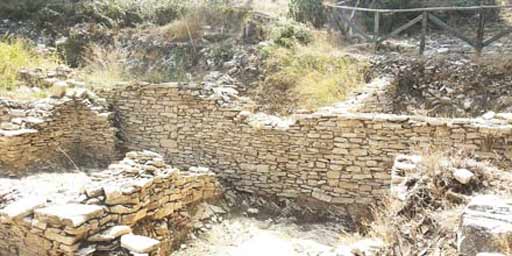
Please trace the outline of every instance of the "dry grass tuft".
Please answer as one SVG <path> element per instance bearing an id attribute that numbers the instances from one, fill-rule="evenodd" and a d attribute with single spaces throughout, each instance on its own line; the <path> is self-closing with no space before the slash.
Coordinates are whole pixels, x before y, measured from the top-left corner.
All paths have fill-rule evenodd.
<path id="1" fill-rule="evenodd" d="M 132 79 L 125 67 L 124 63 L 127 58 L 127 53 L 118 48 L 103 48 L 97 45 L 90 45 L 87 50 L 87 54 L 85 58 L 86 65 L 82 69 L 79 74 L 80 79 L 84 81 L 88 86 L 96 88 L 110 88 L 120 83 L 131 81 Z"/>
<path id="2" fill-rule="evenodd" d="M 163 35 L 166 40 L 177 42 L 183 42 L 193 40 L 200 38 L 202 34 L 203 22 L 200 11 L 195 11 L 180 18 L 168 24 L 158 28 L 159 32 Z"/>

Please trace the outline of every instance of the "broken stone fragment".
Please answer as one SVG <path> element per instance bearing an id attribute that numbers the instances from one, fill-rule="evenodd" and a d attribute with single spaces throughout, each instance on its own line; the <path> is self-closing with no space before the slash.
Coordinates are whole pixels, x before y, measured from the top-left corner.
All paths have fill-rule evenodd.
<path id="1" fill-rule="evenodd" d="M 464 210 L 457 235 L 457 242 L 458 252 L 463 255 L 472 256 L 482 252 L 506 253 L 508 248 L 512 248 L 512 199 L 504 199 L 497 196 L 489 195 L 478 196 L 473 199 Z"/>
<path id="2" fill-rule="evenodd" d="M 79 256 L 88 256 L 93 255 L 93 254 L 96 250 L 95 246 L 91 245 L 90 246 L 84 247 L 80 249 L 79 250 L 76 255 Z"/>
<path id="3" fill-rule="evenodd" d="M 460 183 L 465 185 L 466 184 L 467 184 L 472 180 L 475 175 L 470 171 L 466 169 L 454 169 L 452 172 L 453 177 Z"/>
<path id="4" fill-rule="evenodd" d="M 196 212 L 192 219 L 195 221 L 210 219 L 211 218 L 217 214 L 222 214 L 226 212 L 221 208 L 217 206 L 211 205 L 207 203 L 201 203 L 198 207 Z"/>
<path id="5" fill-rule="evenodd" d="M 147 237 L 143 236 L 130 234 L 126 234 L 121 237 L 121 247 L 126 249 L 132 252 L 139 253 L 149 253 L 157 250 L 159 246 L 160 242 L 160 241 Z"/>
<path id="6" fill-rule="evenodd" d="M 385 245 L 383 241 L 379 239 L 364 239 L 359 241 L 352 245 L 351 253 L 355 255 L 356 256 L 374 256 L 381 255 L 380 252 L 384 249 Z"/>
<path id="7" fill-rule="evenodd" d="M 85 188 L 85 192 L 88 197 L 95 197 L 103 195 L 103 190 L 101 186 L 93 185 Z"/>
<path id="8" fill-rule="evenodd" d="M 340 246 L 338 246 L 335 250 L 333 254 L 333 256 L 353 256 L 355 255 L 351 252 L 352 250 L 352 248 L 348 246 L 344 245 Z"/>
<path id="9" fill-rule="evenodd" d="M 107 205 L 128 204 L 137 204 L 138 202 L 138 198 L 133 198 L 132 196 L 123 194 L 119 184 L 111 184 L 103 186 L 103 188 L 106 198 L 105 202 Z"/>
<path id="10" fill-rule="evenodd" d="M 492 119 L 496 117 L 496 113 L 491 111 L 488 112 L 483 115 L 482 114 L 482 118 L 488 120 Z"/>
<path id="11" fill-rule="evenodd" d="M 107 229 L 99 233 L 88 238 L 88 241 L 95 242 L 99 242 L 110 241 L 115 239 L 123 235 L 129 234 L 133 230 L 128 226 L 123 225 L 119 226 L 115 226 Z"/>
<path id="12" fill-rule="evenodd" d="M 66 91 L 66 96 L 72 98 L 82 99 L 87 97 L 88 96 L 88 92 L 86 89 L 82 88 L 76 88 L 74 89 L 73 89 Z"/>
<path id="13" fill-rule="evenodd" d="M 66 204 L 64 205 L 59 205 L 36 209 L 34 212 L 35 214 L 35 218 L 41 221 L 49 223 L 55 226 L 66 226 L 77 227 L 81 225 L 87 221 L 94 218 L 100 217 L 104 212 L 103 207 L 96 205 L 72 204 Z"/>
<path id="14" fill-rule="evenodd" d="M 260 211 L 256 208 L 249 208 L 247 211 L 248 213 L 253 214 L 258 214 L 259 212 Z"/>
<path id="15" fill-rule="evenodd" d="M 142 253 L 130 252 L 130 255 L 133 256 L 150 256 L 150 254 L 146 253 Z"/>
<path id="16" fill-rule="evenodd" d="M 11 122 L 3 122 L 1 123 L 0 124 L 0 129 L 7 130 L 14 130 L 22 128 L 20 126 L 15 124 Z"/>
<path id="17" fill-rule="evenodd" d="M 496 118 L 508 121 L 509 123 L 512 122 L 512 113 L 498 113 L 496 116 Z"/>

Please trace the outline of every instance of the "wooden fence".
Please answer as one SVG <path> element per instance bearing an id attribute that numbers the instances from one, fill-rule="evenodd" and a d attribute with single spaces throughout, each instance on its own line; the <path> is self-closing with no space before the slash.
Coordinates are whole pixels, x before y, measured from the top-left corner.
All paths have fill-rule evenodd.
<path id="1" fill-rule="evenodd" d="M 350 27 L 353 31 L 361 36 L 367 41 L 375 43 L 377 48 L 384 41 L 401 33 L 416 24 L 421 22 L 421 36 L 419 50 L 420 55 L 423 55 L 425 49 L 427 29 L 429 22 L 439 27 L 445 31 L 450 35 L 457 37 L 470 45 L 476 50 L 477 54 L 480 54 L 484 48 L 512 32 L 512 28 L 508 28 L 501 31 L 497 34 L 491 37 L 486 39 L 484 34 L 486 22 L 485 21 L 485 10 L 508 9 L 512 8 L 512 5 L 485 5 L 465 7 L 435 7 L 423 8 L 401 9 L 380 9 L 335 5 L 326 4 L 326 8 L 332 8 L 332 17 L 336 23 L 340 27 L 344 25 Z M 476 11 L 478 14 L 478 25 L 476 29 L 476 38 L 467 37 L 456 28 L 449 25 L 434 13 L 437 12 L 445 12 L 447 11 Z M 382 35 L 380 30 L 381 15 L 386 14 L 395 14 L 398 13 L 419 13 L 416 17 L 386 35 Z M 342 11 L 346 10 L 354 12 L 362 12 L 373 13 L 374 19 L 373 35 L 368 33 L 354 22 L 351 17 L 347 17 Z"/>

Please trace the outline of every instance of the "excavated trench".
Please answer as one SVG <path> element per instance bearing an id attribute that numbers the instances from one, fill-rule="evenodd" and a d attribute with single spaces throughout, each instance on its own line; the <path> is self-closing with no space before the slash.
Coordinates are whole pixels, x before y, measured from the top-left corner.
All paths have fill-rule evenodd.
<path id="1" fill-rule="evenodd" d="M 389 192 L 393 161 L 397 155 L 411 153 L 418 148 L 436 146 L 471 150 L 476 159 L 493 161 L 505 166 L 511 166 L 512 127 L 507 113 L 490 113 L 511 111 L 508 73 L 449 58 L 411 63 L 398 60 L 383 62 L 379 72 L 395 74 L 395 78 L 380 80 L 367 86 L 364 92 L 343 103 L 308 114 L 300 114 L 285 118 L 247 112 L 230 99 L 213 97 L 202 89 L 175 84 L 136 84 L 105 95 L 113 108 L 109 109 L 86 95 L 76 96 L 29 106 L 24 111 L 1 103 L 0 164 L 0 255 L 172 255 L 176 256 L 193 255 L 334 255 L 340 244 L 354 244 L 347 239 L 360 230 L 362 221 L 370 217 L 371 206 Z M 437 117 L 477 117 L 483 118 L 446 119 Z M 127 154 L 121 158 L 119 151 Z"/>
<path id="2" fill-rule="evenodd" d="M 157 250 L 151 251 L 149 255 L 219 255 L 243 256 L 248 255 L 318 255 L 335 250 L 341 235 L 352 231 L 353 223 L 336 215 L 335 208 L 325 204 L 310 204 L 293 200 L 263 197 L 241 192 L 223 187 L 220 196 L 210 197 L 205 195 L 203 176 L 209 171 L 204 168 L 190 169 L 177 175 L 190 177 L 180 182 L 180 176 L 171 178 L 164 171 L 175 171 L 169 167 L 153 165 L 160 158 L 157 154 L 149 152 L 130 152 L 123 161 L 111 165 L 107 170 L 87 169 L 64 172 L 46 172 L 15 178 L 0 178 L 0 236 L 3 240 L 0 244 L 0 255 L 45 255 L 56 252 L 66 255 L 133 255 L 132 247 L 123 245 L 122 239 L 128 232 L 161 242 Z M 160 191 L 158 184 L 169 184 L 166 179 L 170 180 L 170 196 L 176 199 L 165 204 L 165 197 Z M 77 209 L 77 204 L 96 205 L 103 207 L 102 217 L 87 209 Z M 81 241 L 77 249 L 67 248 L 69 241 Z M 23 238 L 16 235 L 40 231 L 41 237 L 27 235 Z M 40 224 L 31 228 L 22 224 L 22 220 Z M 81 219 L 78 227 L 89 231 L 83 232 L 72 225 L 77 218 Z M 56 248 L 50 244 L 44 245 L 47 239 L 61 245 Z M 172 204 L 172 211 L 161 213 L 167 204 Z M 144 189 L 150 190 L 149 197 L 144 197 Z M 142 160 L 146 164 L 128 166 Z M 105 228 L 95 228 L 95 221 Z M 201 196 L 195 196 L 196 191 L 202 191 Z M 135 194 L 126 192 L 131 187 Z M 22 248 L 21 244 L 31 244 Z M 107 230 L 99 233 L 95 230 Z M 139 204 L 146 200 L 151 202 Z M 117 194 L 119 188 L 122 195 Z M 124 195 L 131 195 L 128 199 Z"/>

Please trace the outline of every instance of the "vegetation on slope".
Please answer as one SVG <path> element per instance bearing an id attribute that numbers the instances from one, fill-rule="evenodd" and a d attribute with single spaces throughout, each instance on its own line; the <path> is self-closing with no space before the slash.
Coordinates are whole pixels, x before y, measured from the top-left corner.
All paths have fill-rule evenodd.
<path id="1" fill-rule="evenodd" d="M 263 48 L 265 78 L 258 90 L 259 98 L 263 99 L 262 104 L 267 105 L 270 112 L 275 112 L 285 114 L 300 108 L 311 110 L 343 100 L 353 91 L 364 84 L 366 71 L 368 64 L 363 60 L 350 57 L 337 47 L 331 38 L 325 32 L 312 31 L 303 25 L 288 21 L 282 21 L 274 27 L 271 35 L 273 43 Z"/>
<path id="2" fill-rule="evenodd" d="M 387 246 L 385 255 L 458 255 L 456 245 L 456 232 L 464 206 L 470 201 L 472 196 L 486 194 L 510 196 L 512 192 L 509 186 L 512 176 L 507 172 L 497 168 L 487 162 L 481 162 L 474 160 L 475 156 L 465 151 L 450 152 L 428 149 L 422 154 L 421 161 L 415 172 L 406 175 L 403 184 L 408 185 L 403 200 L 396 196 L 390 196 L 382 201 L 379 207 L 374 209 L 374 220 L 368 223 L 368 236 L 383 239 Z M 461 184 L 454 176 L 452 172 L 457 169 L 468 170 L 475 175 L 468 184 Z M 509 256 L 512 251 L 504 240 L 503 247 L 507 252 Z"/>
<path id="3" fill-rule="evenodd" d="M 53 54 L 46 54 L 38 53 L 34 47 L 28 41 L 21 39 L 5 39 L 0 42 L 0 97 L 20 97 L 25 98 L 40 97 L 44 97 L 46 96 L 45 92 L 25 93 L 21 92 L 17 92 L 17 87 L 23 84 L 19 76 L 19 71 L 24 68 L 38 68 L 45 70 L 57 67 L 60 64 L 57 56 Z"/>

